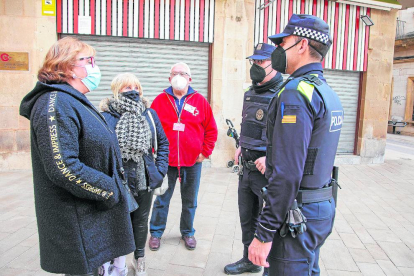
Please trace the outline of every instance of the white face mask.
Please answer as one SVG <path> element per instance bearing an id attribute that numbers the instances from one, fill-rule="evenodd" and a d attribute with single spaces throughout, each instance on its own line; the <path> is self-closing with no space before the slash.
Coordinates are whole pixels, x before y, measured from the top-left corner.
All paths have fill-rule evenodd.
<path id="1" fill-rule="evenodd" d="M 181 76 L 182 75 L 177 75 L 171 80 L 171 84 L 174 89 L 177 90 L 183 90 L 187 85 L 187 79 Z"/>

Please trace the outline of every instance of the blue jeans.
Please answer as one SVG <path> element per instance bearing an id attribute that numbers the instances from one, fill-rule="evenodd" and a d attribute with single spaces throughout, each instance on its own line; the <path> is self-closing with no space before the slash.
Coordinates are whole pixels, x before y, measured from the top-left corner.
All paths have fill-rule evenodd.
<path id="1" fill-rule="evenodd" d="M 182 203 L 182 208 L 180 224 L 180 231 L 182 236 L 194 236 L 195 230 L 193 226 L 194 219 L 197 206 L 197 198 L 199 189 L 201 173 L 202 163 L 197 163 L 190 167 L 180 167 L 181 180 L 180 187 Z M 152 236 L 160 238 L 163 234 L 166 226 L 169 206 L 175 187 L 178 176 L 178 168 L 169 166 L 167 174 L 168 180 L 168 190 L 162 195 L 157 197 L 154 203 L 150 224 L 150 232 Z"/>

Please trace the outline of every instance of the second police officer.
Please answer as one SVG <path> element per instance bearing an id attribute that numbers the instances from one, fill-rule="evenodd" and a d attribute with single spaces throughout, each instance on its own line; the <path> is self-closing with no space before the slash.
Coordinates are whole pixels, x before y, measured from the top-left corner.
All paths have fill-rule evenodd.
<path id="1" fill-rule="evenodd" d="M 331 180 L 331 174 L 337 149 L 343 118 L 343 109 L 338 96 L 325 82 L 321 62 L 332 44 L 329 34 L 329 26 L 321 19 L 314 16 L 293 14 L 282 33 L 269 37 L 278 47 L 272 54 L 272 65 L 274 69 L 291 75 L 269 105 L 268 142 L 266 161 L 266 174 L 269 184 L 267 190 L 267 202 L 260 216 L 254 239 L 249 248 L 249 258 L 255 265 L 270 266 L 268 275 L 275 276 L 290 275 L 294 276 L 311 275 L 319 275 L 320 271 L 318 262 L 320 249 L 332 230 L 335 213 L 334 189 L 336 182 Z M 299 216 L 290 217 L 290 223 L 285 223 L 287 215 L 294 213 Z"/>
<path id="2" fill-rule="evenodd" d="M 238 198 L 239 213 L 242 232 L 242 242 L 244 246 L 243 258 L 236 262 L 225 266 L 224 270 L 226 274 L 234 275 L 241 274 L 245 272 L 261 272 L 261 266 L 255 265 L 248 259 L 248 247 L 253 240 L 258 218 L 263 202 L 260 190 L 268 184 L 267 180 L 264 175 L 265 169 L 266 141 L 267 111 L 269 103 L 276 93 L 283 80 L 281 74 L 272 68 L 271 57 L 271 53 L 276 49 L 274 46 L 264 43 L 259 43 L 256 47 L 252 56 L 247 57 L 252 65 L 250 71 L 250 76 L 252 80 L 252 85 L 244 95 L 240 141 L 240 147 L 236 150 L 235 157 L 236 165 L 241 154 L 243 160 L 242 164 L 243 168 L 242 173 L 239 177 Z M 263 275 L 267 275 L 267 269 L 265 269 Z"/>

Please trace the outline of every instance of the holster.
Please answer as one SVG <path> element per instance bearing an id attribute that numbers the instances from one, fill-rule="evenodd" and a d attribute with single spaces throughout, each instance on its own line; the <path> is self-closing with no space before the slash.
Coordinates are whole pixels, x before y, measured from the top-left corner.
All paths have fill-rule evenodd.
<path id="1" fill-rule="evenodd" d="M 341 190 L 341 188 L 338 182 L 338 178 L 339 168 L 336 166 L 333 167 L 332 176 L 331 185 L 332 189 L 332 193 L 335 203 L 335 207 L 337 206 L 337 202 L 338 186 Z"/>
<path id="2" fill-rule="evenodd" d="M 250 161 L 245 161 L 243 162 L 243 166 L 247 169 L 251 171 L 258 171 L 258 170 L 255 163 L 253 161 L 249 160 Z"/>

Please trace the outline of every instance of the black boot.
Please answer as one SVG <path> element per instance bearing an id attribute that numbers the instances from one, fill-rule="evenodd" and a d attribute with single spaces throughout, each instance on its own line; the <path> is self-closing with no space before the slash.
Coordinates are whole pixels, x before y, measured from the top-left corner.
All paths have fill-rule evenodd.
<path id="1" fill-rule="evenodd" d="M 257 273 L 261 271 L 261 266 L 254 265 L 251 261 L 246 258 L 242 258 L 242 259 L 234 263 L 226 265 L 224 269 L 224 272 L 229 275 L 236 275 L 241 274 L 246 272 Z"/>

